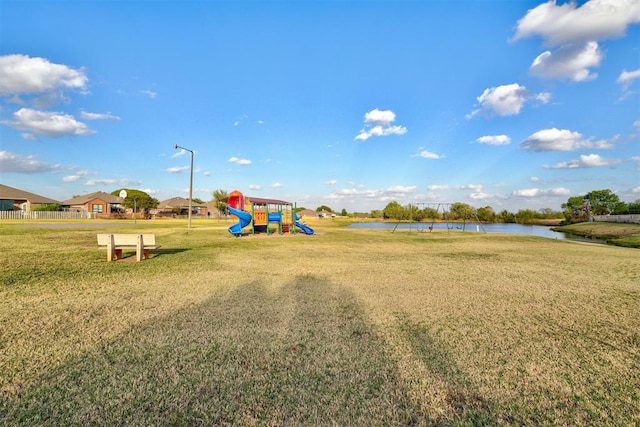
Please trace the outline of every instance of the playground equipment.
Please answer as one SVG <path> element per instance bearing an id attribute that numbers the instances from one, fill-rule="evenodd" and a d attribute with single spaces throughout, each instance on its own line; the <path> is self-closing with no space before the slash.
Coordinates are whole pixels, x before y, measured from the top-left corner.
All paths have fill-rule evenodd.
<path id="1" fill-rule="evenodd" d="M 409 204 L 409 211 L 411 216 L 413 214 L 413 210 L 412 206 L 416 206 L 421 209 L 429 209 L 432 211 L 432 215 L 430 225 L 426 226 L 428 222 L 414 221 L 413 216 L 409 220 L 409 230 L 411 233 L 412 225 L 416 224 L 415 228 L 417 232 L 433 231 L 437 220 L 439 224 L 445 224 L 447 232 L 454 229 L 454 224 L 456 229 L 465 231 L 467 223 L 467 219 L 476 219 L 476 231 L 481 231 L 486 232 L 479 219 L 475 210 L 469 214 L 470 218 L 466 217 L 462 217 L 462 224 L 457 220 L 451 221 L 451 215 L 453 203 L 428 203 L 420 202 L 418 203 Z M 398 222 L 391 232 L 395 232 L 401 223 L 399 220 Z"/>
<path id="2" fill-rule="evenodd" d="M 300 218 L 295 211 L 295 204 L 279 200 L 244 196 L 240 191 L 235 190 L 230 193 L 227 199 L 228 211 L 239 219 L 238 223 L 232 225 L 228 228 L 229 233 L 237 237 L 241 236 L 245 227 L 251 226 L 251 233 L 262 232 L 271 233 L 269 223 L 277 223 L 278 227 L 276 231 L 280 234 L 287 233 L 296 233 L 296 226 L 304 233 L 308 235 L 314 234 L 314 230 L 308 226 L 299 222 Z"/>

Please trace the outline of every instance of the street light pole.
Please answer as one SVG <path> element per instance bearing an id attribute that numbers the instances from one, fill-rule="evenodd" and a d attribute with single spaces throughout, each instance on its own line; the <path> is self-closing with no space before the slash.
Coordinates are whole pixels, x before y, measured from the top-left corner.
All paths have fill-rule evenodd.
<path id="1" fill-rule="evenodd" d="M 192 201 L 193 179 L 193 171 L 194 153 L 192 150 L 182 147 L 181 147 L 174 143 L 174 149 L 180 149 L 191 152 L 190 178 L 189 191 L 189 201 L 188 224 L 188 228 L 191 228 L 192 208 Z"/>

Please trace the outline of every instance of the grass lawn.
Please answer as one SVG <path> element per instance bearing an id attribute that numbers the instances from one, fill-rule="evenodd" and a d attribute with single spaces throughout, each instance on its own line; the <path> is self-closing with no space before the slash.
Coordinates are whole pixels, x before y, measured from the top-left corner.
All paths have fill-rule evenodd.
<path id="1" fill-rule="evenodd" d="M 640 224 L 626 223 L 598 222 L 583 222 L 554 228 L 554 230 L 560 231 L 583 237 L 598 239 L 619 246 L 640 248 Z"/>
<path id="2" fill-rule="evenodd" d="M 0 222 L 0 425 L 479 425 L 637 425 L 640 421 L 640 252 L 636 249 L 523 236 L 461 232 L 414 233 L 337 227 L 331 220 L 309 220 L 317 235 L 229 236 L 224 222 L 196 219 L 189 231 L 185 221 L 160 220 L 112 223 L 26 223 Z M 154 232 L 162 248 L 150 259 L 137 263 L 134 256 L 110 263 L 95 241 L 97 232 Z"/>

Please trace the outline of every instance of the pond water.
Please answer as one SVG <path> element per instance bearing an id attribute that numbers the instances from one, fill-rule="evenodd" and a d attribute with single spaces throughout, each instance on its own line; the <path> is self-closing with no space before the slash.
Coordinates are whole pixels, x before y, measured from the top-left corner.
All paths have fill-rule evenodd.
<path id="1" fill-rule="evenodd" d="M 503 233 L 544 237 L 560 240 L 568 239 L 565 233 L 553 231 L 550 227 L 537 225 L 526 225 L 511 223 L 496 223 L 488 224 L 468 223 L 464 224 L 460 223 L 433 223 L 433 230 L 445 230 L 449 229 L 452 232 L 459 231 L 497 233 Z M 395 230 L 429 232 L 430 223 L 403 223 L 381 222 L 364 222 L 360 223 L 352 223 L 347 227 L 356 228 L 377 228 Z"/>

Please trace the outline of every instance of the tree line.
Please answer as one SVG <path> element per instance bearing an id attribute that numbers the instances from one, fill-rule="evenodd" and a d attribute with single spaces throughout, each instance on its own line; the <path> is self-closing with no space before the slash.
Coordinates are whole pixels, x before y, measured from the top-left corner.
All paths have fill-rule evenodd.
<path id="1" fill-rule="evenodd" d="M 490 206 L 475 208 L 466 203 L 460 202 L 449 204 L 431 204 L 427 207 L 421 208 L 419 204 L 403 206 L 393 200 L 378 214 L 381 219 L 424 222 L 433 221 L 478 221 L 488 223 L 496 222 L 529 224 L 551 219 L 557 220 L 562 218 L 562 213 L 547 208 L 536 211 L 529 209 L 524 209 L 514 213 L 504 210 L 497 212 Z"/>
<path id="2" fill-rule="evenodd" d="M 613 215 L 640 214 L 640 198 L 632 202 L 628 203 L 621 201 L 617 195 L 607 188 L 602 190 L 595 190 L 590 192 L 583 196 L 570 197 L 567 202 L 562 204 L 565 223 L 572 223 L 589 221 L 595 215 Z"/>
<path id="3" fill-rule="evenodd" d="M 473 221 L 530 224 L 540 223 L 550 220 L 560 220 L 564 224 L 588 221 L 595 215 L 607 215 L 640 214 L 640 199 L 628 203 L 620 200 L 618 196 L 609 189 L 591 191 L 585 195 L 571 197 L 561 205 L 562 211 L 555 211 L 549 208 L 545 208 L 540 210 L 522 209 L 514 213 L 504 210 L 497 212 L 490 206 L 475 208 L 468 204 L 460 202 L 449 204 L 443 204 L 429 203 L 428 207 L 420 208 L 421 204 L 411 204 L 404 206 L 395 201 L 388 203 L 384 209 L 371 212 L 370 217 L 392 220 L 407 221 L 441 221 L 445 220 L 456 221 Z M 323 206 L 327 210 L 331 211 L 329 207 Z"/>

